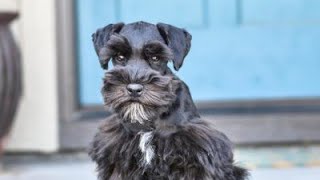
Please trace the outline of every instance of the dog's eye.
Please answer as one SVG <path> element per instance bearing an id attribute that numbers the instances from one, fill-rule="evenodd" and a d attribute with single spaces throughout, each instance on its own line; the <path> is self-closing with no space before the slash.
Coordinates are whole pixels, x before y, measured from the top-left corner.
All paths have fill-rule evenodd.
<path id="1" fill-rule="evenodd" d="M 153 56 L 149 59 L 153 62 L 159 62 L 159 58 L 157 56 Z"/>
<path id="2" fill-rule="evenodd" d="M 125 60 L 125 56 L 124 56 L 120 54 L 119 54 L 115 57 L 116 61 L 120 62 L 124 62 Z"/>

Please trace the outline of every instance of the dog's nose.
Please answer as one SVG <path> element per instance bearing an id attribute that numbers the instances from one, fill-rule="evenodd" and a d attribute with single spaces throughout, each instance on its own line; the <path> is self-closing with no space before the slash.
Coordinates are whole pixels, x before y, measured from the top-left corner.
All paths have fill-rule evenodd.
<path id="1" fill-rule="evenodd" d="M 136 97 L 140 96 L 142 93 L 143 89 L 143 85 L 139 84 L 131 83 L 133 84 L 128 84 L 127 86 L 127 90 L 130 95 Z"/>

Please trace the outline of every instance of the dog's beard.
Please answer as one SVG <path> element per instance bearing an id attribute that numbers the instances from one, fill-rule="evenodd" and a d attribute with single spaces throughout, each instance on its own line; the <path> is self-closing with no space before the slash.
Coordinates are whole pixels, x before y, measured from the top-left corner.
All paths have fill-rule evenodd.
<path id="1" fill-rule="evenodd" d="M 175 92 L 178 85 L 178 81 L 173 79 L 173 77 L 169 76 L 162 76 L 158 73 L 154 71 L 132 71 L 131 69 L 121 68 L 116 68 L 107 72 L 104 79 L 104 85 L 102 91 L 104 97 L 105 105 L 117 113 L 121 118 L 125 122 L 145 124 L 145 122 L 149 122 L 154 120 L 158 118 L 162 113 L 165 113 L 175 100 L 176 98 Z M 137 98 L 133 98 L 127 93 L 126 86 L 130 83 L 139 83 L 144 85 L 144 89 L 142 95 Z"/>
<path id="2" fill-rule="evenodd" d="M 123 111 L 119 114 L 122 114 L 123 119 L 128 120 L 132 123 L 137 123 L 144 124 L 145 121 L 149 121 L 155 118 L 156 116 L 155 111 L 152 111 L 152 109 L 148 108 L 142 104 L 138 102 L 132 102 L 125 106 L 120 110 Z"/>

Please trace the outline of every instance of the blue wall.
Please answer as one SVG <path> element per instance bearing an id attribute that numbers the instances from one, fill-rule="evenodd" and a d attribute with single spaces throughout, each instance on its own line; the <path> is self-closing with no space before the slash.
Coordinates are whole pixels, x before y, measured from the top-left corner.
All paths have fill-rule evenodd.
<path id="1" fill-rule="evenodd" d="M 160 1 L 140 0 L 79 0 L 77 4 L 77 25 L 80 95 L 81 104 L 94 104 L 102 102 L 100 91 L 103 74 L 92 46 L 91 35 L 98 28 L 114 22 L 122 21 L 127 23 L 140 20 L 152 22 L 165 22 L 186 28 L 193 36 L 191 51 L 178 75 L 189 84 L 194 100 L 223 100 L 252 99 L 320 97 L 320 0 L 270 0 L 266 1 L 248 0 L 164 0 Z"/>

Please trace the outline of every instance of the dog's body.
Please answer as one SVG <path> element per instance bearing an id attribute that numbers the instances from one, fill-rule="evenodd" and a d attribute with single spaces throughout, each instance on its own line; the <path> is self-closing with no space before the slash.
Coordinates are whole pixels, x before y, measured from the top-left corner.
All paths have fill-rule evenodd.
<path id="1" fill-rule="evenodd" d="M 172 60 L 176 71 L 180 68 L 190 48 L 191 36 L 187 31 L 167 24 L 159 24 L 155 25 L 143 22 L 139 22 L 126 25 L 121 23 L 107 26 L 99 30 L 93 35 L 93 39 L 96 51 L 99 56 L 102 67 L 107 70 L 109 61 L 112 57 L 114 68 L 106 72 L 102 92 L 106 106 L 114 112 L 104 123 L 95 137 L 90 150 L 90 155 L 97 165 L 100 180 L 116 179 L 131 180 L 168 180 L 199 180 L 203 179 L 224 180 L 246 180 L 247 171 L 234 165 L 231 143 L 225 135 L 215 129 L 207 122 L 201 119 L 192 99 L 187 85 L 176 76 L 167 66 L 168 60 Z"/>

